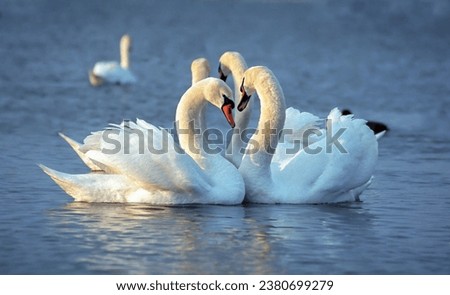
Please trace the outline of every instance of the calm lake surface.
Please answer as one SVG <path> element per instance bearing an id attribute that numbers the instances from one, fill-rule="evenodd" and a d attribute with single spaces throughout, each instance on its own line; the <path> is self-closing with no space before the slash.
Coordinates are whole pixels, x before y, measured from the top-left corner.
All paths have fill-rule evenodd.
<path id="1" fill-rule="evenodd" d="M 2 0 L 0 7 L 0 187 L 0 274 L 450 274 L 450 4 L 445 0 L 415 1 L 183 1 L 44 1 Z M 332 205 L 274 205 L 158 207 L 141 204 L 96 204 L 76 203 L 35 165 L 41 163 L 63 172 L 84 173 L 86 169 L 69 147 L 56 133 L 61 131 L 80 141 L 91 132 L 126 119 L 141 118 L 160 126 L 170 126 L 180 97 L 190 84 L 190 62 L 197 57 L 208 57 L 215 76 L 219 55 L 228 50 L 240 51 L 250 65 L 266 65 L 276 74 L 284 90 L 288 105 L 323 116 L 336 106 L 350 109 L 359 117 L 386 122 L 392 131 L 379 141 L 379 157 L 373 185 L 362 194 L 363 202 Z M 97 60 L 119 60 L 118 40 L 124 32 L 133 36 L 132 68 L 140 83 L 129 87 L 90 88 L 87 72 Z M 207 118 L 224 119 L 212 113 Z"/>

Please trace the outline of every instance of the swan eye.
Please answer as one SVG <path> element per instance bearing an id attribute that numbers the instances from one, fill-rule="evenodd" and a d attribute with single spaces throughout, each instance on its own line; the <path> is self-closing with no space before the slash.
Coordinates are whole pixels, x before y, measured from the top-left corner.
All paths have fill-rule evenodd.
<path id="1" fill-rule="evenodd" d="M 219 75 L 219 77 L 222 81 L 226 82 L 227 78 L 227 77 L 223 72 L 221 68 L 221 63 L 219 63 L 218 71 Z"/>
<path id="2" fill-rule="evenodd" d="M 223 94 L 222 96 L 224 99 L 224 104 L 222 105 L 231 105 L 231 107 L 233 110 L 235 106 L 233 101 L 227 97 L 227 96 Z"/>
<path id="3" fill-rule="evenodd" d="M 243 93 L 245 92 L 244 85 L 245 78 L 243 78 L 240 88 L 240 92 Z"/>

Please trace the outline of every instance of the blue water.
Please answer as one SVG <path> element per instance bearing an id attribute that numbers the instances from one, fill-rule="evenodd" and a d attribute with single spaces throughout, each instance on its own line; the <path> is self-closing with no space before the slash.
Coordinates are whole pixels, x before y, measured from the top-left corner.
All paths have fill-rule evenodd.
<path id="1" fill-rule="evenodd" d="M 25 1 L 3 0 L 0 6 L 0 195 L 0 274 L 450 274 L 450 80 L 450 4 L 445 0 L 413 1 L 210 1 L 56 1 L 46 0 Z M 159 207 L 145 205 L 95 204 L 75 203 L 35 165 L 39 162 L 64 172 L 83 173 L 86 169 L 56 132 L 61 131 L 78 140 L 109 123 L 139 117 L 160 126 L 170 126 L 178 99 L 190 84 L 190 61 L 201 56 L 208 58 L 214 70 L 220 55 L 227 50 L 239 50 L 251 65 L 267 65 L 278 76 L 289 105 L 324 116 L 335 106 L 348 107 L 359 117 L 382 121 L 391 126 L 391 132 L 380 141 L 378 162 L 373 185 L 361 195 L 364 202 L 333 205 L 273 205 Z M 133 37 L 132 68 L 139 80 L 135 86 L 93 88 L 88 85 L 87 70 L 99 59 L 118 59 L 118 40 L 125 31 Z"/>

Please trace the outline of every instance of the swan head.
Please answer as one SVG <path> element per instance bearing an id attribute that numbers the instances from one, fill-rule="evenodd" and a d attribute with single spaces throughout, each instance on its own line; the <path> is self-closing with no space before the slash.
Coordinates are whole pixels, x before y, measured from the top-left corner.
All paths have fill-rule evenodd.
<path id="1" fill-rule="evenodd" d="M 225 75 L 223 68 L 222 70 L 222 65 L 223 64 L 219 63 L 218 71 L 219 75 L 219 77 L 222 81 L 226 82 L 227 78 L 228 75 Z"/>
<path id="2" fill-rule="evenodd" d="M 265 66 L 254 66 L 245 71 L 242 80 L 240 88 L 241 96 L 240 102 L 237 108 L 239 112 L 242 111 L 246 108 L 251 97 L 256 91 L 256 85 L 274 77 L 273 73 Z M 269 83 L 266 85 L 270 85 L 270 81 Z"/>
<path id="3" fill-rule="evenodd" d="M 233 129 L 235 126 L 235 124 L 232 112 L 235 106 L 233 99 L 233 95 L 232 91 L 227 84 L 223 81 L 219 79 L 210 77 L 203 80 L 205 84 L 203 92 L 205 99 L 215 106 L 221 109 L 227 121 Z"/>
<path id="4" fill-rule="evenodd" d="M 244 85 L 245 83 L 245 76 L 242 80 L 241 86 L 240 87 L 241 97 L 240 102 L 237 109 L 241 112 L 247 107 L 248 103 L 250 100 L 252 94 L 248 94 L 249 89 L 247 91 Z"/>
<path id="5" fill-rule="evenodd" d="M 226 81 L 227 77 L 232 73 L 233 69 L 238 70 L 244 71 L 247 67 L 245 60 L 239 52 L 229 51 L 227 51 L 220 57 L 218 70 L 219 76 L 221 80 Z"/>
<path id="6" fill-rule="evenodd" d="M 129 51 L 131 48 L 131 41 L 132 43 L 131 37 L 127 34 L 126 34 L 122 36 L 120 42 L 120 47 L 124 49 L 125 50 Z"/>
<path id="7" fill-rule="evenodd" d="M 204 58 L 196 58 L 191 64 L 192 84 L 193 84 L 210 76 L 210 66 L 208 60 Z"/>

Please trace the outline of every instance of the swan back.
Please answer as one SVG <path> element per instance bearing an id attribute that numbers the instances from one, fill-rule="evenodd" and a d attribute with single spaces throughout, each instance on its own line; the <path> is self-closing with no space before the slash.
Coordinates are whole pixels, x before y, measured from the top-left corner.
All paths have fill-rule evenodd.
<path id="1" fill-rule="evenodd" d="M 278 167 L 272 166 L 273 178 L 279 187 L 278 198 L 287 203 L 323 203 L 347 201 L 354 201 L 356 196 L 354 191 L 368 183 L 372 177 L 378 155 L 378 146 L 376 138 L 370 129 L 365 125 L 365 121 L 341 115 L 340 111 L 336 108 L 331 111 L 327 118 L 327 136 L 309 145 L 307 149 L 301 150 L 282 165 Z M 333 144 L 329 139 L 337 137 L 337 144 Z"/>

